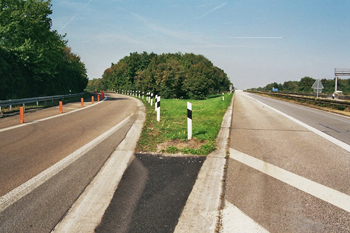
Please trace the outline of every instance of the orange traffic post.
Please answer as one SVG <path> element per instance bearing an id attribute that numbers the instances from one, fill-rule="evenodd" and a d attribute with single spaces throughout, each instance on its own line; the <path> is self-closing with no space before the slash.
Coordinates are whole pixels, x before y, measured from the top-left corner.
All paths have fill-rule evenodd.
<path id="1" fill-rule="evenodd" d="M 20 123 L 23 124 L 24 122 L 24 108 L 22 107 L 19 108 L 20 112 Z"/>
<path id="2" fill-rule="evenodd" d="M 62 115 L 63 111 L 62 101 L 59 101 L 59 111 Z"/>
<path id="3" fill-rule="evenodd" d="M 84 107 L 84 100 L 85 99 L 81 98 L 81 107 Z"/>
<path id="4" fill-rule="evenodd" d="M 100 100 L 100 95 L 98 95 L 98 103 Z"/>
<path id="5" fill-rule="evenodd" d="M 101 92 L 101 99 L 104 99 L 105 96 L 104 92 Z"/>
<path id="6" fill-rule="evenodd" d="M 94 96 L 91 96 L 91 101 L 93 105 L 94 103 Z"/>

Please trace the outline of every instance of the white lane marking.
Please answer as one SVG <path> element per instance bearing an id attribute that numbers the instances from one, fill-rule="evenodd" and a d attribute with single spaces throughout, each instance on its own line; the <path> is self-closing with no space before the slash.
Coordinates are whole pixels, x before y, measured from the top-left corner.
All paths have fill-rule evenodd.
<path id="1" fill-rule="evenodd" d="M 144 110 L 140 110 L 138 114 L 140 116 L 138 120 L 136 120 L 126 135 L 124 140 L 121 142 L 97 175 L 74 204 L 60 223 L 58 223 L 52 232 L 94 232 L 95 229 L 101 221 L 104 214 L 112 199 L 122 177 L 125 171 L 134 158 L 133 154 L 138 140 L 141 133 L 143 124 L 145 119 L 145 115 Z M 143 105 L 140 100 L 136 99 L 138 102 L 138 107 Z"/>
<path id="2" fill-rule="evenodd" d="M 337 139 L 310 126 L 288 115 L 266 104 L 250 96 L 246 95 L 249 98 L 253 99 L 253 100 L 258 102 L 269 108 L 282 115 L 289 119 L 306 128 L 320 136 L 333 143 L 347 151 L 350 152 L 350 145 L 347 144 Z"/>
<path id="3" fill-rule="evenodd" d="M 71 164 L 82 156 L 119 129 L 130 119 L 133 113 L 116 125 L 98 137 L 88 143 L 65 158 L 50 167 L 34 177 L 11 191 L 0 198 L 0 212 L 2 211 L 33 190 L 48 180 L 62 170 Z"/>
<path id="4" fill-rule="evenodd" d="M 231 203 L 230 202 L 226 200 L 225 203 L 225 207 L 222 211 L 222 227 L 220 231 L 220 232 L 225 233 L 235 233 L 233 232 L 242 233 L 265 233 L 270 232 L 264 228 L 257 223 L 243 212 Z"/>
<path id="5" fill-rule="evenodd" d="M 0 132 L 2 132 L 10 130 L 17 128 L 26 126 L 40 122 L 55 118 L 63 116 L 69 114 L 79 111 L 95 106 L 100 103 L 104 102 L 107 98 L 106 96 L 105 99 L 101 100 L 101 101 L 94 104 L 92 104 L 88 106 L 81 108 L 68 112 L 60 114 L 45 118 L 38 120 L 33 121 L 31 122 L 25 123 L 10 127 L 2 129 L 0 129 Z"/>
<path id="6" fill-rule="evenodd" d="M 268 163 L 264 161 L 258 159 L 251 156 L 230 148 L 230 157 L 244 164 L 261 172 L 279 180 L 300 190 L 320 199 L 327 202 L 348 212 L 350 212 L 350 196 L 328 187 L 317 183 L 313 181 L 300 176 Z"/>
<path id="7" fill-rule="evenodd" d="M 325 117 L 333 119 L 341 122 L 348 123 L 350 118 L 349 116 L 342 115 L 331 112 L 325 111 L 320 109 L 314 108 L 308 106 L 295 104 L 287 102 L 284 102 L 285 105 L 291 106 L 295 108 L 301 109 L 301 110 L 305 111 Z M 259 97 L 276 103 L 280 103 L 282 101 L 271 98 L 263 96 L 259 96 Z M 253 98 L 257 95 L 248 95 L 252 98 Z M 327 113 L 326 115 L 324 114 Z M 339 119 L 342 118 L 344 119 Z"/>

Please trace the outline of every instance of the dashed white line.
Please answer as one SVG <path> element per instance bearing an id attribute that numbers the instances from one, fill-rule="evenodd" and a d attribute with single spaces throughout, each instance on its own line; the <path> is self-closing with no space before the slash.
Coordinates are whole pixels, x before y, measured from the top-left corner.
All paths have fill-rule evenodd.
<path id="1" fill-rule="evenodd" d="M 231 158 L 240 162 L 263 173 L 268 175 L 279 180 L 300 190 L 311 195 L 329 203 L 342 209 L 350 213 L 350 196 L 333 189 L 320 184 L 278 167 L 258 159 L 251 156 L 230 148 L 230 156 Z"/>
<path id="2" fill-rule="evenodd" d="M 243 212 L 231 203 L 230 202 L 226 200 L 225 203 L 225 207 L 222 211 L 222 229 L 220 229 L 220 232 L 225 233 L 235 233 L 233 232 L 242 233 L 266 233 L 270 231 L 268 231 L 257 223 Z"/>

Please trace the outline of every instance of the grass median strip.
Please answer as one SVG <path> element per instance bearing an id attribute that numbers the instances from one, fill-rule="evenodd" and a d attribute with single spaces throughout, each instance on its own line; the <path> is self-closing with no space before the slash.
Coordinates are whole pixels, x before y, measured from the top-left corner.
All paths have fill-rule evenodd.
<path id="1" fill-rule="evenodd" d="M 222 100 L 222 95 L 212 96 L 205 100 L 161 99 L 161 117 L 160 122 L 157 122 L 154 107 L 149 105 L 146 101 L 144 103 L 147 108 L 147 114 L 146 119 L 142 133 L 137 145 L 136 152 L 146 152 L 169 153 L 178 153 L 200 155 L 206 155 L 215 150 L 215 141 L 221 126 L 222 119 L 230 103 L 233 94 L 225 94 L 225 101 Z M 191 102 L 193 111 L 192 113 L 193 119 L 193 136 L 191 140 L 187 140 L 187 102 Z"/>

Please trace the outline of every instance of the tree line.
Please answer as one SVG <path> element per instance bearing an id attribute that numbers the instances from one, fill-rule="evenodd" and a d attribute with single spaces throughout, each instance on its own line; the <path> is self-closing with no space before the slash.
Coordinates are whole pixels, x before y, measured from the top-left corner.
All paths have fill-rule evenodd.
<path id="1" fill-rule="evenodd" d="M 87 89 L 92 91 L 97 90 L 138 90 L 161 95 L 164 98 L 181 98 L 204 99 L 210 95 L 219 93 L 229 90 L 231 84 L 225 72 L 221 69 L 213 65 L 214 64 L 202 55 L 196 55 L 192 53 L 170 53 L 158 55 L 154 53 L 148 53 L 146 52 L 140 53 L 135 52 L 123 58 L 116 64 L 112 63 L 110 68 L 106 69 L 103 74 L 101 79 L 90 80 Z"/>
<path id="2" fill-rule="evenodd" d="M 277 90 L 282 92 L 301 93 L 311 93 L 315 90 L 311 87 L 315 83 L 316 79 L 309 77 L 305 77 L 298 81 L 287 81 L 282 84 L 280 82 L 279 84 L 275 82 L 269 84 L 264 87 L 254 88 L 253 88 L 249 90 L 266 91 L 272 91 L 273 87 L 279 89 Z M 350 79 L 342 79 L 338 78 L 337 89 L 343 92 L 343 94 L 350 95 Z M 324 87 L 323 91 L 321 92 L 330 94 L 334 92 L 335 90 L 335 80 L 333 79 L 321 79 L 321 82 Z"/>
<path id="3" fill-rule="evenodd" d="M 82 63 L 79 56 L 71 52 L 71 48 L 67 47 L 67 41 L 57 31 L 51 30 L 52 20 L 48 17 L 52 13 L 50 0 L 0 0 L 0 77 L 1 81 L 0 88 L 0 99 L 11 99 L 63 94 L 78 92 L 83 91 L 87 84 L 88 80 L 84 63 Z"/>

